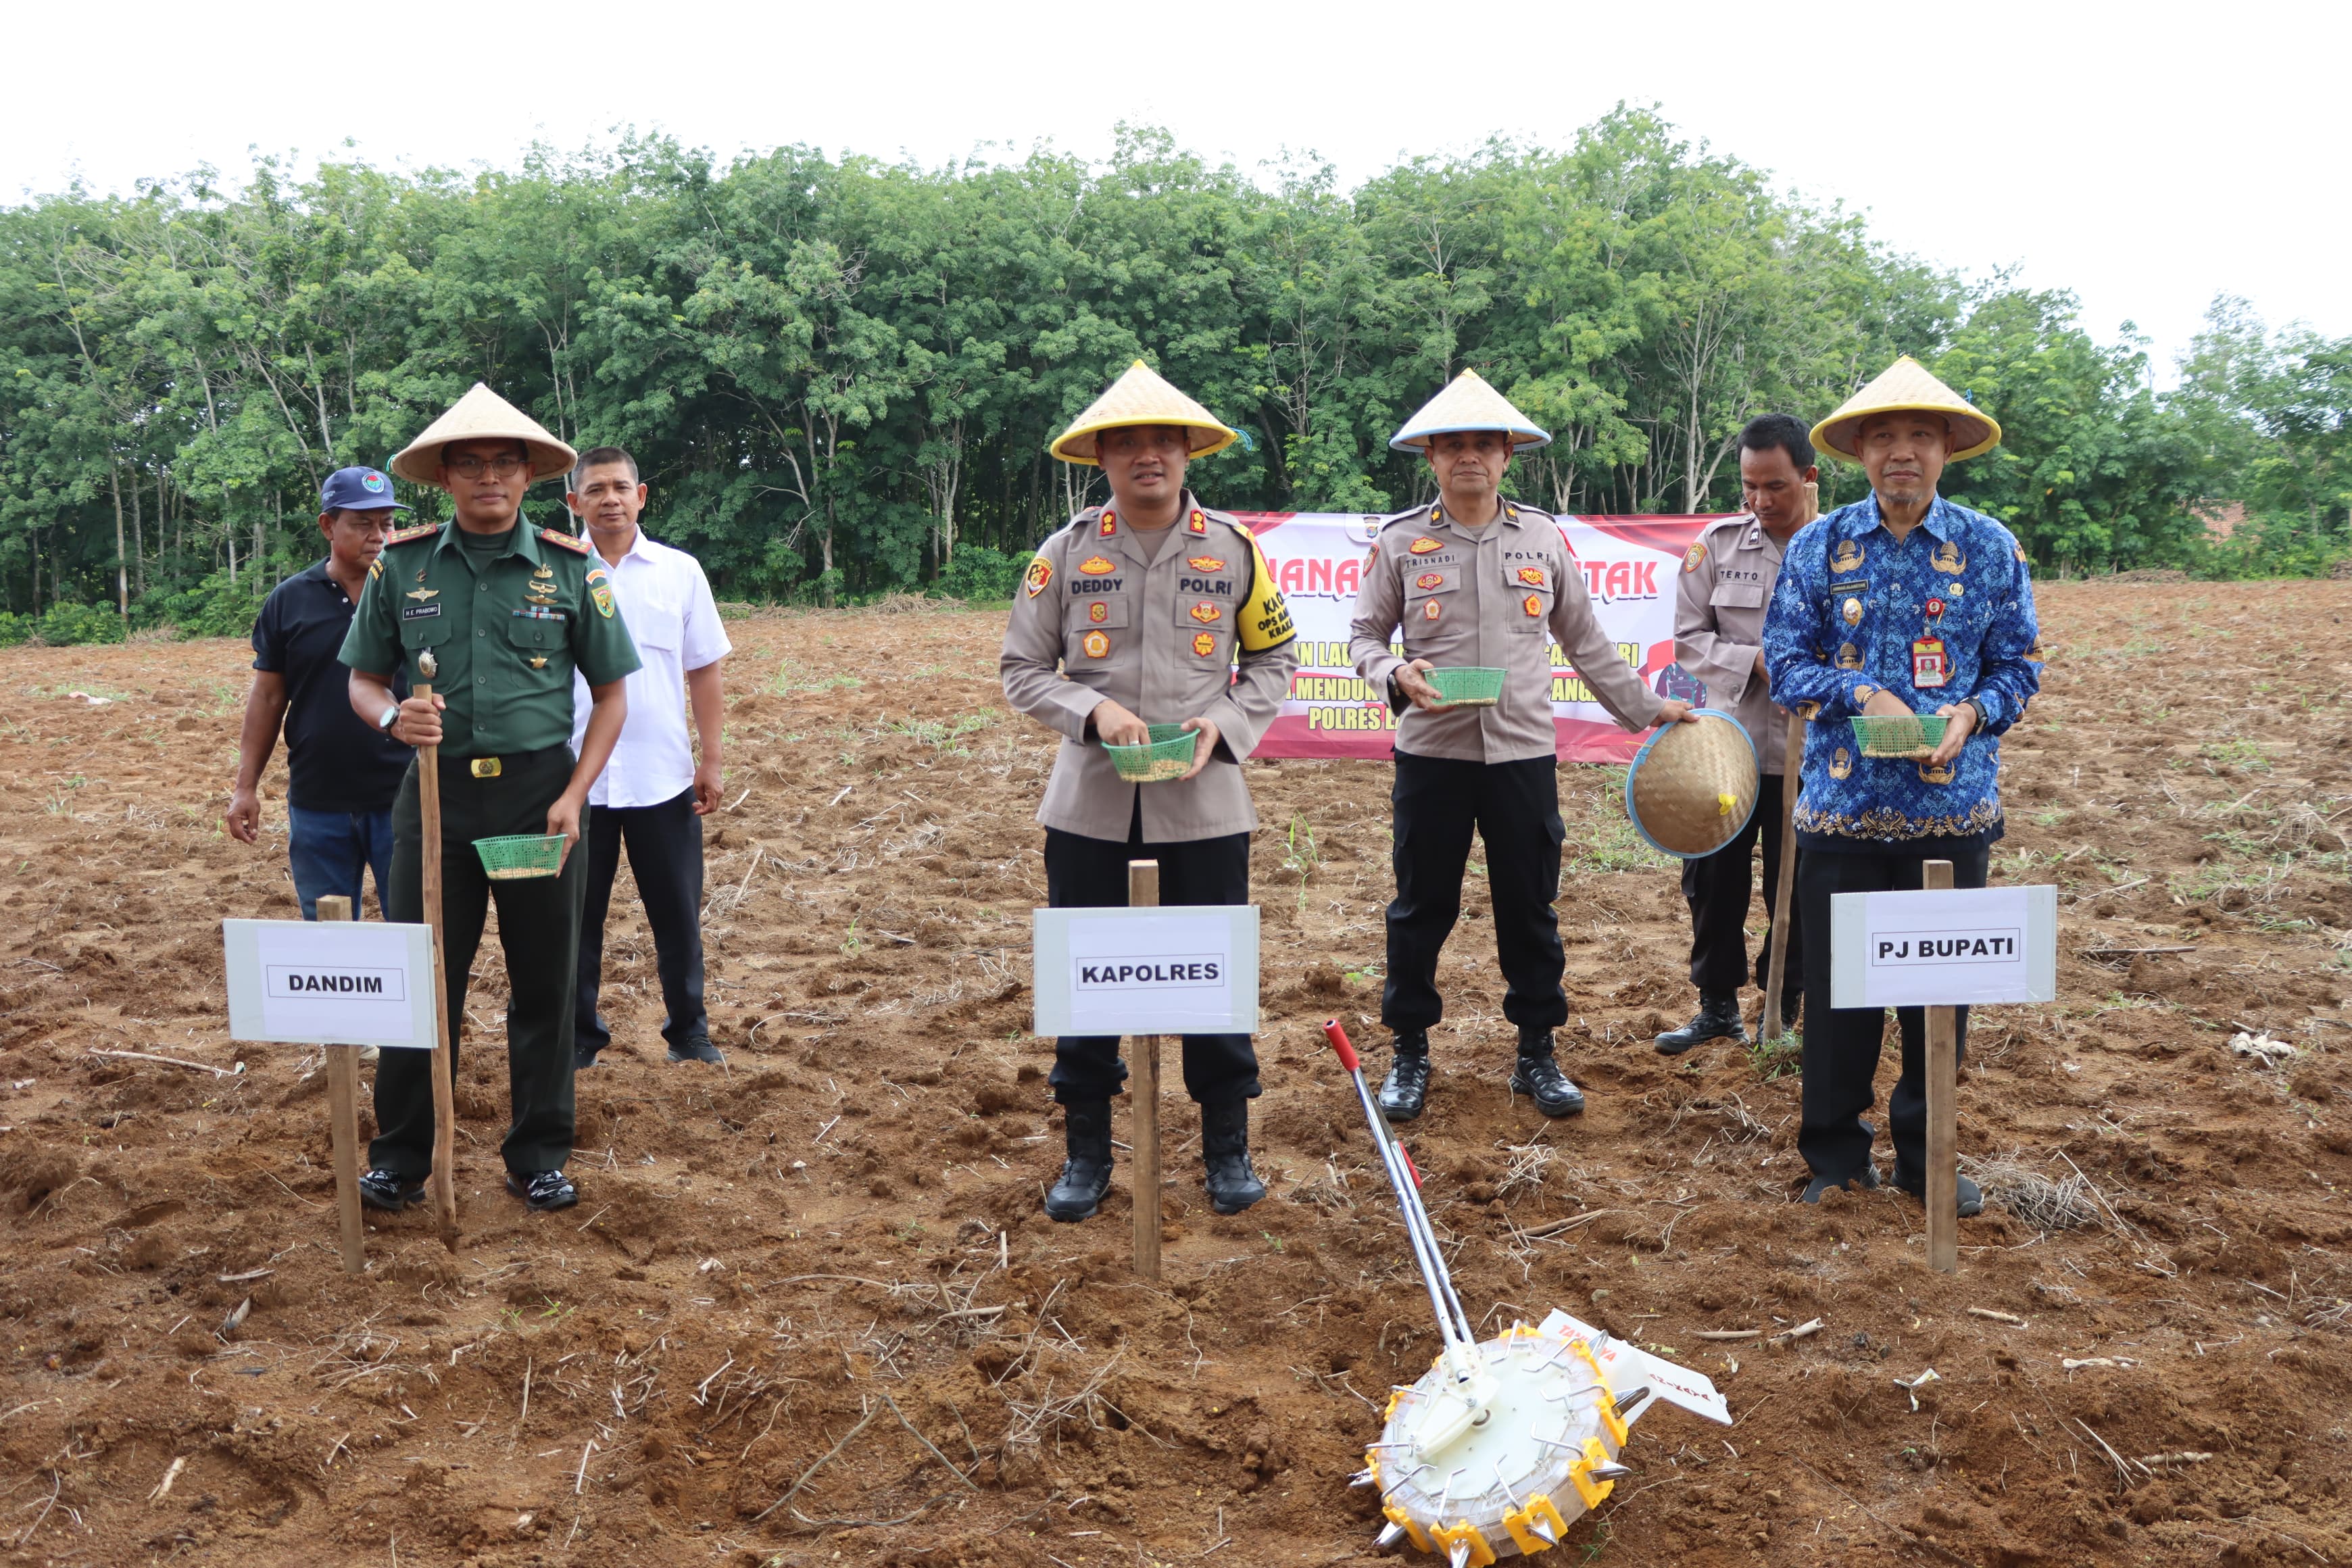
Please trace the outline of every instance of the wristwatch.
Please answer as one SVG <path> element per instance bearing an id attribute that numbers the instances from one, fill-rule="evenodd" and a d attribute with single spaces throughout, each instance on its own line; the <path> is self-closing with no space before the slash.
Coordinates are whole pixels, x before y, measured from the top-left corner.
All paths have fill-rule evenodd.
<path id="1" fill-rule="evenodd" d="M 384 710 L 377 721 L 380 731 L 389 736 L 399 717 L 401 710 L 398 704 L 394 704 Z"/>
<path id="2" fill-rule="evenodd" d="M 1990 716 L 1985 706 L 1978 698 L 1972 696 L 1964 700 L 1963 705 L 1974 710 L 1976 717 L 1975 729 L 1980 732 L 1989 725 Z"/>

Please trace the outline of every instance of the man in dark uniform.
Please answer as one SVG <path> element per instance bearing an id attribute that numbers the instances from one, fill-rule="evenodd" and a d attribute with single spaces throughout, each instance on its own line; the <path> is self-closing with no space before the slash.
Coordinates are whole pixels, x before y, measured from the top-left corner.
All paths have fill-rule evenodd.
<path id="1" fill-rule="evenodd" d="M 1705 682 L 1710 705 L 1738 717 L 1758 751 L 1760 789 L 1746 827 L 1715 853 L 1684 861 L 1681 883 L 1694 928 L 1689 975 L 1700 996 L 1700 1010 L 1686 1026 L 1657 1036 L 1655 1050 L 1672 1056 L 1718 1037 L 1746 1043 L 1737 995 L 1749 971 L 1745 927 L 1753 897 L 1755 848 L 1763 845 L 1763 893 L 1769 930 L 1753 962 L 1755 984 L 1766 987 L 1771 944 L 1789 936 L 1784 976 L 1801 977 L 1802 935 L 1777 907 L 1788 715 L 1770 697 L 1761 641 L 1764 622 L 1788 541 L 1811 516 L 1818 470 L 1805 426 L 1788 415 L 1752 418 L 1738 434 L 1739 461 L 1745 512 L 1708 526 L 1693 543 L 1677 575 L 1675 647 L 1678 665 Z M 1783 1026 L 1796 1019 L 1798 985 L 1788 984 L 1782 1001 Z M 1759 1032 L 1769 1039 L 1774 1026 L 1767 1020 Z"/>
<path id="2" fill-rule="evenodd" d="M 574 980 L 588 858 L 575 852 L 593 782 L 604 766 L 625 717 L 625 679 L 640 662 L 601 568 L 573 535 L 527 525 L 519 509 L 530 484 L 570 470 L 574 452 L 480 384 L 389 465 L 399 477 L 450 491 L 457 525 L 430 524 L 394 534 L 371 574 L 340 658 L 351 668 L 351 707 L 365 720 L 410 746 L 438 744 L 446 975 L 453 1075 L 469 970 L 495 896 L 511 991 L 507 1024 L 512 1119 L 502 1150 L 509 1190 L 536 1210 L 567 1207 L 578 1198 L 562 1168 L 572 1152 Z M 394 1211 L 422 1200 L 435 1134 L 429 1052 L 384 1051 L 375 1079 L 376 1136 L 361 1194 L 371 1206 Z M 422 825 L 417 774 L 412 766 L 394 806 L 394 846 L 388 920 L 424 922 Z M 491 880 L 472 844 L 478 838 L 526 834 L 564 835 L 566 854 L 558 877 Z M 571 749 L 575 666 L 589 683 L 593 709 L 576 759 Z M 436 690 L 394 703 L 390 682 L 396 670 Z"/>

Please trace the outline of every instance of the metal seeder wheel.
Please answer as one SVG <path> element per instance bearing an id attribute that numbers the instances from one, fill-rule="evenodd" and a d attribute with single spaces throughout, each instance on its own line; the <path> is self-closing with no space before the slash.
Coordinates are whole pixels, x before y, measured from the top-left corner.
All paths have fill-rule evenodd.
<path id="1" fill-rule="evenodd" d="M 1475 1568 L 1556 1545 L 1576 1516 L 1601 1504 L 1627 1470 L 1616 1462 L 1632 1424 L 1662 1398 L 1728 1426 L 1729 1410 L 1709 1379 L 1660 1359 L 1555 1309 L 1538 1327 L 1517 1322 L 1499 1337 L 1480 1343 L 1456 1294 L 1420 1196 L 1418 1173 L 1377 1108 L 1344 1029 L 1335 1019 L 1323 1027 L 1355 1086 L 1432 1302 L 1444 1347 L 1423 1379 L 1392 1394 L 1381 1440 L 1370 1447 L 1354 1485 L 1379 1487 L 1386 1521 L 1375 1544 L 1384 1549 L 1402 1540 L 1447 1558 L 1450 1568 Z"/>

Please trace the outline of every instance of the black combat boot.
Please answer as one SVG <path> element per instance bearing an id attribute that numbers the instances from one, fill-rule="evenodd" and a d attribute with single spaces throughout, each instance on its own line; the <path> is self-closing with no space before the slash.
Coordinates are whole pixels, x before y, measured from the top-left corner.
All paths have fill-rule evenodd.
<path id="1" fill-rule="evenodd" d="M 1556 1119 L 1580 1113 L 1586 1105 L 1582 1091 L 1560 1072 L 1554 1058 L 1551 1031 L 1545 1029 L 1521 1029 L 1517 1066 L 1509 1085 L 1513 1093 L 1529 1095 L 1545 1116 Z"/>
<path id="2" fill-rule="evenodd" d="M 1749 1040 L 1738 1011 L 1737 993 L 1702 992 L 1699 1011 L 1685 1027 L 1659 1035 L 1654 1045 L 1660 1055 L 1677 1055 L 1713 1039 L 1727 1038 L 1744 1047 Z"/>
<path id="3" fill-rule="evenodd" d="M 1065 1104 L 1066 1158 L 1060 1178 L 1048 1192 L 1044 1205 L 1050 1218 L 1062 1222 L 1078 1222 L 1093 1217 L 1108 1189 L 1112 1169 L 1112 1148 L 1109 1102 L 1106 1100 Z"/>
<path id="4" fill-rule="evenodd" d="M 1421 1116 L 1424 1106 L 1430 1074 L 1429 1046 L 1426 1030 L 1402 1030 L 1394 1035 L 1391 1066 L 1379 1090 L 1378 1102 L 1385 1119 L 1391 1122 L 1409 1121 Z"/>
<path id="5" fill-rule="evenodd" d="M 1202 1107 L 1202 1149 L 1206 1175 L 1206 1190 L 1213 1208 L 1221 1215 L 1235 1215 L 1248 1208 L 1265 1196 L 1267 1190 L 1252 1167 L 1248 1151 L 1248 1100 L 1238 1097 Z"/>

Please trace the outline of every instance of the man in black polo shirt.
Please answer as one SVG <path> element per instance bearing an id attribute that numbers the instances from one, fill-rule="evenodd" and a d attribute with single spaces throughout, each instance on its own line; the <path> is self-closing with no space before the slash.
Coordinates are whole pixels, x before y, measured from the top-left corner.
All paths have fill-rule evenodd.
<path id="1" fill-rule="evenodd" d="M 382 552 L 397 504 L 388 478 L 373 468 L 346 468 L 331 475 L 321 488 L 320 527 L 330 546 L 328 558 L 282 582 L 267 599 L 252 631 L 255 675 L 241 726 L 238 770 L 225 826 L 240 842 L 255 843 L 260 818 L 257 786 L 283 726 L 288 752 L 290 869 L 304 919 L 314 919 L 318 897 L 342 894 L 359 910 L 364 869 L 373 867 L 380 901 L 389 874 L 393 840 L 391 807 L 413 754 L 409 747 L 367 727 L 348 700 L 348 672 L 337 659 L 368 572 Z M 394 690 L 405 697 L 404 677 Z"/>

